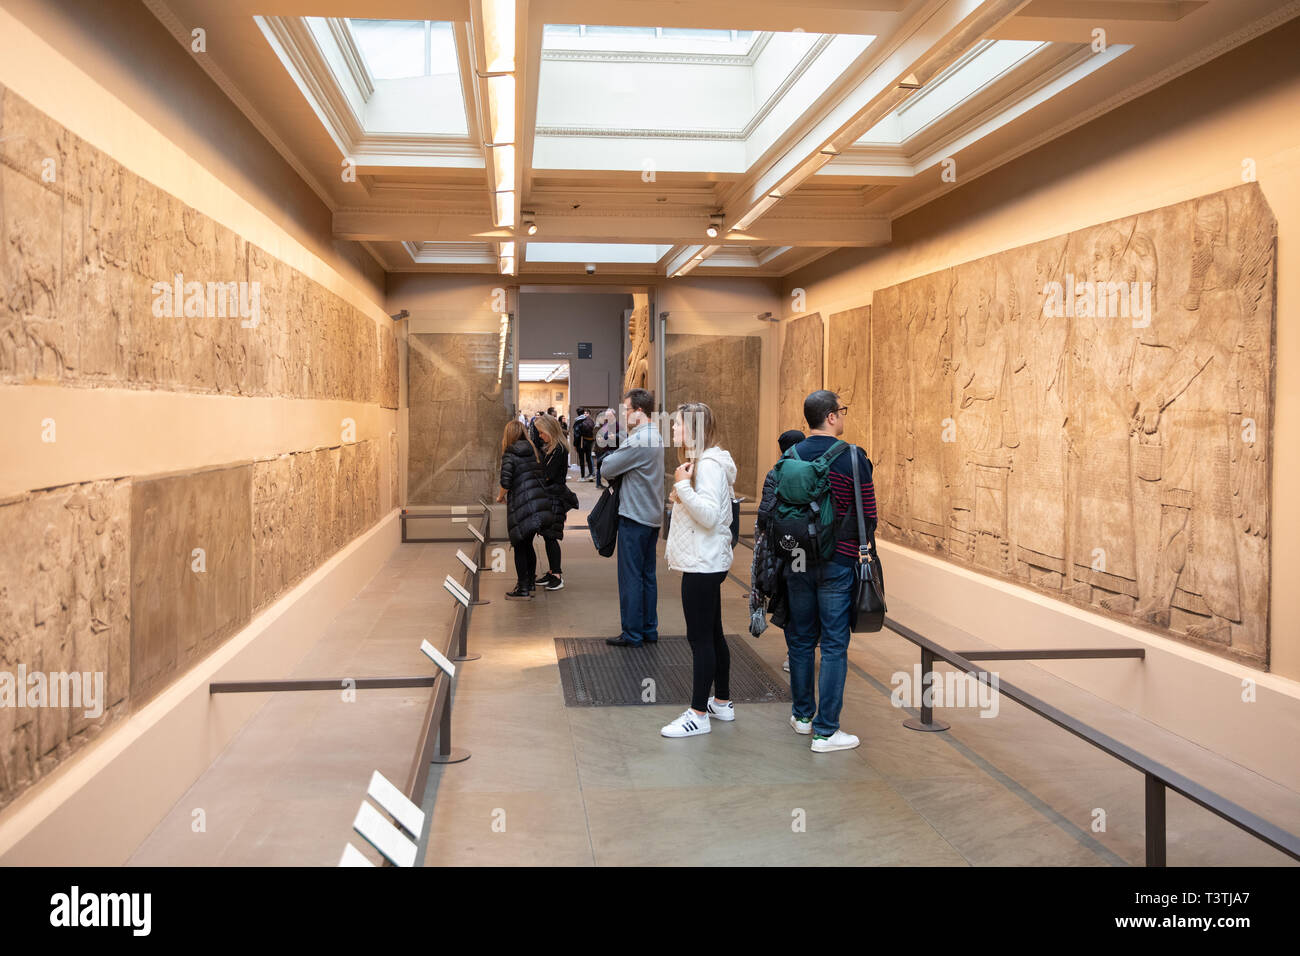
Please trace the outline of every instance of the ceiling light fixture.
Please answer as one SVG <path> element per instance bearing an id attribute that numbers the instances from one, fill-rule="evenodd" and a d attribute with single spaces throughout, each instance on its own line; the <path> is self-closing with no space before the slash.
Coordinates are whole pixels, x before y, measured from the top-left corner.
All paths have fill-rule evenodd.
<path id="1" fill-rule="evenodd" d="M 527 235 L 532 236 L 536 235 L 539 230 L 536 222 L 534 218 L 535 212 L 528 210 L 521 210 L 522 221 L 526 231 Z"/>
<path id="2" fill-rule="evenodd" d="M 828 143 L 818 151 L 823 155 L 832 156 L 837 156 L 840 154 L 840 150 L 832 144 Z"/>
<path id="3" fill-rule="evenodd" d="M 723 214 L 715 214 L 710 217 L 710 224 L 706 230 L 706 235 L 710 238 L 716 238 L 719 234 L 724 222 Z"/>
<path id="4" fill-rule="evenodd" d="M 912 90 L 921 88 L 923 84 L 914 72 L 899 80 L 898 85 L 900 89 Z"/>

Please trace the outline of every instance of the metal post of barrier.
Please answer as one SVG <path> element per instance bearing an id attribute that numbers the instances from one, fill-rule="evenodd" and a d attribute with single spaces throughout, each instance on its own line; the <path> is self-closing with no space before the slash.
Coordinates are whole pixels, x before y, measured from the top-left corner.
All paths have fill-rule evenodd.
<path id="1" fill-rule="evenodd" d="M 1163 867 L 1167 866 L 1166 849 L 1166 787 L 1159 778 L 1147 773 L 1145 777 L 1145 865 L 1149 867 Z"/>
<path id="2" fill-rule="evenodd" d="M 470 752 L 462 748 L 453 747 L 451 741 L 451 704 L 450 699 L 442 710 L 438 735 L 438 751 L 429 759 L 432 764 L 448 764 L 466 761 L 471 756 Z"/>
<path id="3" fill-rule="evenodd" d="M 932 688 L 935 675 L 933 671 L 934 657 L 930 650 L 923 647 L 921 651 L 921 694 L 920 719 L 910 718 L 902 723 L 905 728 L 927 732 L 947 731 L 951 726 L 946 722 L 933 720 L 933 698 Z"/>

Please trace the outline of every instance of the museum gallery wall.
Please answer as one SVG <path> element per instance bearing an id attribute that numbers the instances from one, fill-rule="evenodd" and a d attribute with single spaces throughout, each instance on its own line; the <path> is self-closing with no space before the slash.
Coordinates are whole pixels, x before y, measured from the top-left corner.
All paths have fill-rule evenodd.
<path id="1" fill-rule="evenodd" d="M 968 262 L 874 292 L 871 310 L 871 443 L 881 536 L 1255 666 L 1267 667 L 1269 656 L 1269 552 L 1276 222 L 1257 184 L 1248 184 Z M 844 349 L 831 322 L 832 353 Z"/>
<path id="2" fill-rule="evenodd" d="M 392 329 L 205 215 L 149 183 L 0 86 L 0 383 L 293 399 L 327 399 L 397 408 L 399 355 Z M 380 460 L 396 451 L 392 438 L 355 440 L 345 429 L 332 447 L 286 448 L 274 456 L 164 475 L 126 475 L 18 493 L 0 503 L 0 674 L 103 673 L 102 714 L 55 706 L 0 706 L 0 808 L 113 722 L 139 707 L 378 519 L 389 487 L 381 486 Z M 164 294 L 180 275 L 181 296 Z M 205 283 L 196 296 L 188 283 Z"/>

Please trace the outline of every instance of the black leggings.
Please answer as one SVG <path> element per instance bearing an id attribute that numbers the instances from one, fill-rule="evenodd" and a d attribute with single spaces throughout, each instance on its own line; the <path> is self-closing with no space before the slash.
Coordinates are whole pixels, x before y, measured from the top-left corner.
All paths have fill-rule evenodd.
<path id="1" fill-rule="evenodd" d="M 534 546 L 534 540 L 536 532 L 519 541 L 513 543 L 514 553 L 514 560 L 517 574 L 518 584 L 527 589 L 533 588 L 536 574 L 536 567 L 537 561 Z"/>
<path id="2" fill-rule="evenodd" d="M 711 688 L 718 699 L 729 700 L 730 653 L 723 632 L 721 609 L 721 586 L 727 575 L 725 571 L 704 573 L 683 573 L 681 590 L 687 635 L 693 654 L 693 693 L 691 705 L 696 711 L 705 711 Z"/>
<path id="3" fill-rule="evenodd" d="M 537 559 L 534 544 L 536 533 L 514 545 L 514 559 L 518 582 L 528 587 L 532 587 L 536 578 Z M 557 574 L 561 574 L 561 550 L 559 541 L 544 537 L 545 549 L 549 565 L 549 570 Z"/>

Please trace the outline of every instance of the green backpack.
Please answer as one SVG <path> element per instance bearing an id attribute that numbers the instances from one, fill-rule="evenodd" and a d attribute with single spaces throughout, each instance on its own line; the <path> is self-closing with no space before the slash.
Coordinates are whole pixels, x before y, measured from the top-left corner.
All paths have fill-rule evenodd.
<path id="1" fill-rule="evenodd" d="M 805 461 L 798 456 L 794 446 L 790 447 L 776 463 L 776 502 L 771 521 L 771 537 L 777 556 L 788 561 L 802 551 L 809 566 L 832 558 L 836 542 L 835 514 L 829 478 L 830 465 L 851 446 L 838 439 L 826 452 L 812 461 Z"/>

